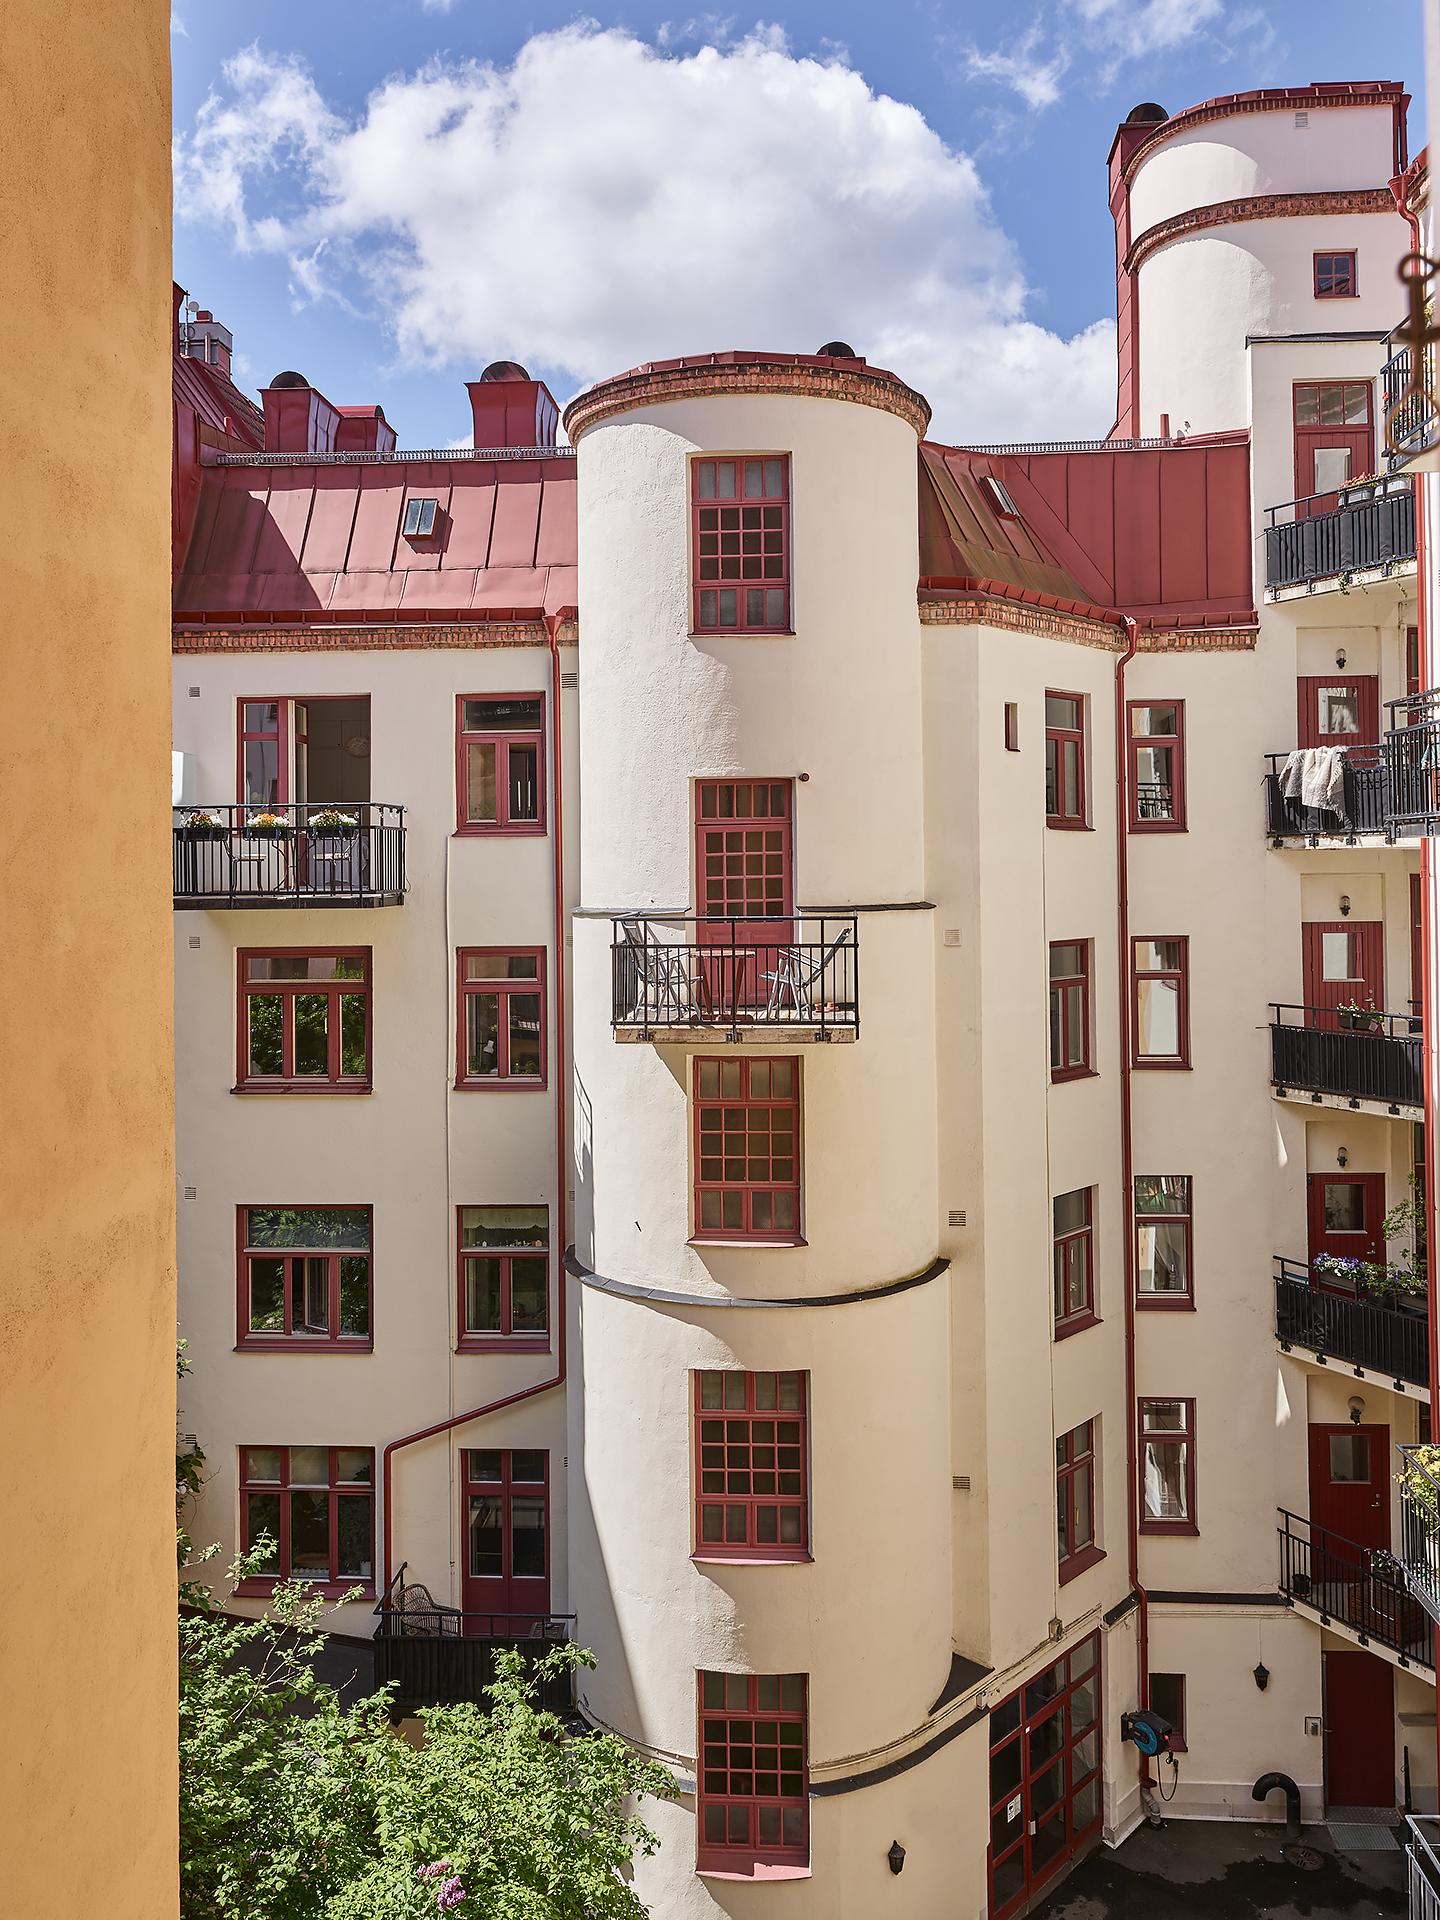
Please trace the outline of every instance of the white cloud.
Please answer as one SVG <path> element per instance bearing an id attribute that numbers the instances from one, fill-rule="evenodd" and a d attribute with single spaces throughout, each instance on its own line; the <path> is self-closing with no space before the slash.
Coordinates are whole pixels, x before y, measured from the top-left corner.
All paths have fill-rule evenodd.
<path id="1" fill-rule="evenodd" d="M 425 12 L 442 13 L 448 13 L 453 7 L 455 0 L 421 0 L 422 8 Z"/>
<path id="2" fill-rule="evenodd" d="M 1113 84 L 1123 66 L 1138 60 L 1160 58 L 1202 37 L 1224 51 L 1242 37 L 1258 52 L 1274 41 L 1274 29 L 1259 7 L 1238 8 L 1228 14 L 1225 0 L 1055 0 L 1049 11 L 1037 14 L 1023 33 L 1007 45 L 986 51 L 972 43 L 963 50 L 967 77 L 1006 86 L 1035 110 L 1054 104 L 1060 96 L 1060 80 L 1068 73 L 1105 89 Z"/>
<path id="3" fill-rule="evenodd" d="M 935 406 L 937 435 L 970 439 L 1103 433 L 1114 415 L 1113 327 L 1098 322 L 1067 341 L 1035 322 L 1017 250 L 996 224 L 973 160 L 947 147 L 914 108 L 873 92 L 840 58 L 795 58 L 773 28 L 728 45 L 669 55 L 625 32 L 584 23 L 531 38 L 508 67 L 442 60 L 384 81 L 352 120 L 334 114 L 299 61 L 251 48 L 234 58 L 176 154 L 179 212 L 228 225 L 236 246 L 284 255 L 296 297 L 361 302 L 388 327 L 401 360 L 473 371 L 493 358 L 517 358 L 576 386 L 644 360 L 731 346 L 807 351 L 837 336 L 918 386 Z"/>
<path id="4" fill-rule="evenodd" d="M 997 50 L 984 52 L 972 45 L 965 50 L 967 73 L 970 78 L 994 81 L 1012 89 L 1034 110 L 1054 104 L 1060 97 L 1060 82 L 1069 65 L 1070 55 L 1065 47 L 1052 47 L 1047 56 L 1041 53 L 1043 34 L 1037 20 L 1006 52 Z"/>

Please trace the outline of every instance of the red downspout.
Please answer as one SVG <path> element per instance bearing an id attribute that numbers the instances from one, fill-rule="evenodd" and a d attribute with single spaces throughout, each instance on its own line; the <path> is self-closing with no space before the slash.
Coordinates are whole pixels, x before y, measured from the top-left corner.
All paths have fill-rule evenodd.
<path id="1" fill-rule="evenodd" d="M 1116 663 L 1115 716 L 1117 825 L 1117 901 L 1119 956 L 1121 1130 L 1123 1190 L 1126 1196 L 1125 1273 L 1125 1357 L 1127 1464 L 1128 1564 L 1130 1583 L 1138 1601 L 1137 1650 L 1140 1706 L 1148 1707 L 1148 1598 L 1139 1576 L 1137 1410 L 1135 1350 L 1135 1237 L 1133 1227 L 1133 1155 L 1131 1093 L 1130 971 L 1128 897 L 1128 797 L 1129 775 L 1126 746 L 1125 669 L 1137 650 L 1137 623 L 1132 617 L 1122 616 L 1128 644 Z M 1149 1767 L 1142 1763 L 1142 1784 L 1149 1784 Z"/>
<path id="2" fill-rule="evenodd" d="M 557 1263 L 557 1367 L 552 1377 L 390 1441 L 384 1448 L 382 1466 L 383 1557 L 383 1594 L 388 1592 L 392 1577 L 392 1458 L 398 1451 L 564 1385 L 567 1367 L 566 1232 L 567 1172 L 565 1162 L 566 1126 L 566 1034 L 564 909 L 564 851 L 560 712 L 561 676 L 558 635 L 561 621 L 574 615 L 571 608 L 544 617 L 551 660 L 552 727 L 553 891 L 555 1030 L 555 1138 L 557 1181 L 557 1241 L 561 1256 Z"/>

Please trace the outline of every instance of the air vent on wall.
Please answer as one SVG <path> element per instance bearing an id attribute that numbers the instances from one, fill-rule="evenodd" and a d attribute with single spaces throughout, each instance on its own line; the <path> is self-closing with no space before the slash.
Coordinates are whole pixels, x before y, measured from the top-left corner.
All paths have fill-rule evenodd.
<path id="1" fill-rule="evenodd" d="M 1307 111 L 1296 111 L 1294 115 L 1294 124 L 1297 129 L 1303 129 L 1308 128 L 1309 122 L 1309 116 Z"/>

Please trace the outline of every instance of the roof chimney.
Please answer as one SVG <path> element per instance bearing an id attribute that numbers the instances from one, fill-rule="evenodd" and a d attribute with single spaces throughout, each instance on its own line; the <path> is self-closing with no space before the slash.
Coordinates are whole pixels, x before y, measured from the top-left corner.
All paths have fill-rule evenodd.
<path id="1" fill-rule="evenodd" d="M 379 404 L 358 406 L 341 406 L 335 409 L 339 417 L 334 436 L 334 450 L 340 453 L 374 452 L 383 453 L 393 452 L 398 442 L 395 430 L 387 421 Z"/>
<path id="2" fill-rule="evenodd" d="M 487 366 L 479 381 L 466 383 L 472 406 L 474 448 L 520 447 L 553 447 L 556 443 L 559 407 L 543 382 L 531 379 L 525 369 L 514 362 L 500 361 Z"/>
<path id="3" fill-rule="evenodd" d="M 341 414 L 301 373 L 286 371 L 276 375 L 268 387 L 261 390 L 265 425 L 264 450 L 268 453 L 328 453 L 336 450 L 336 436 Z"/>
<path id="4" fill-rule="evenodd" d="M 187 301 L 180 328 L 180 349 L 185 356 L 205 362 L 228 380 L 231 376 L 233 337 L 231 331 L 216 320 L 210 311 L 201 309 L 192 301 Z"/>

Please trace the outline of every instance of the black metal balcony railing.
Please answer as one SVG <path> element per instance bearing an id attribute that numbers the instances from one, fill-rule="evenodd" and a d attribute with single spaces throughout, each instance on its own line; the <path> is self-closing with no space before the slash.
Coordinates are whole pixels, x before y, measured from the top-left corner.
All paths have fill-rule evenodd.
<path id="1" fill-rule="evenodd" d="M 1423 1074 L 1419 1017 L 1409 1014 L 1377 1013 L 1347 1016 L 1334 1010 L 1272 1004 L 1272 1083 L 1281 1094 L 1326 1094 L 1358 1100 L 1369 1099 L 1394 1109 L 1421 1107 Z M 1349 1017 L 1359 1024 L 1343 1024 Z"/>
<path id="2" fill-rule="evenodd" d="M 1271 589 L 1305 585 L 1351 573 L 1383 568 L 1414 560 L 1416 552 L 1416 526 L 1413 488 L 1408 477 L 1393 475 L 1330 495 L 1303 498 L 1268 509 L 1265 531 L 1266 586 Z"/>
<path id="3" fill-rule="evenodd" d="M 1279 1529 L 1282 1593 L 1293 1600 L 1401 1655 L 1404 1659 L 1434 1666 L 1433 1621 L 1408 1587 L 1397 1560 L 1388 1550 L 1363 1546 L 1281 1508 Z"/>
<path id="4" fill-rule="evenodd" d="M 858 1032 L 858 925 L 856 916 L 803 916 L 782 920 L 618 918 L 612 921 L 612 1025 L 618 1030 L 648 1031 L 673 1027 L 801 1029 L 818 1037 Z"/>
<path id="5" fill-rule="evenodd" d="M 1433 1620 L 1440 1621 L 1440 1480 L 1422 1458 L 1428 1447 L 1404 1443 L 1396 1448 L 1400 1458 L 1401 1547 L 1400 1560 L 1406 1586 Z"/>
<path id="6" fill-rule="evenodd" d="M 1416 392 L 1410 383 L 1415 351 L 1409 341 L 1396 345 L 1400 328 L 1387 335 L 1386 344 L 1391 350 L 1381 369 L 1387 461 L 1392 465 L 1428 449 L 1435 441 L 1437 418 L 1433 397 L 1436 391 L 1436 350 L 1433 340 L 1424 346 L 1421 361 L 1422 376 Z"/>
<path id="7" fill-rule="evenodd" d="M 1171 781 L 1137 781 L 1134 786 L 1136 818 L 1142 821 L 1168 821 L 1174 819 L 1174 790 Z"/>
<path id="8" fill-rule="evenodd" d="M 380 1620 L 374 1636 L 375 1684 L 395 1683 L 395 1711 L 403 1716 L 420 1707 L 470 1702 L 484 1706 L 495 1677 L 495 1654 L 512 1649 L 533 1660 L 558 1643 L 570 1640 L 575 1615 L 559 1614 L 467 1612 L 436 1604 L 423 1586 L 403 1586 L 403 1565 L 384 1601 L 374 1609 Z M 565 1713 L 573 1707 L 573 1678 L 568 1672 L 542 1681 L 539 1693 L 540 1704 L 552 1712 Z"/>
<path id="9" fill-rule="evenodd" d="M 1423 1295 L 1412 1312 L 1407 1306 L 1386 1304 L 1357 1295 L 1329 1291 L 1315 1284 L 1308 1265 L 1274 1256 L 1276 1336 L 1284 1349 L 1299 1346 L 1327 1359 L 1361 1367 L 1404 1384 L 1426 1389 L 1429 1381 L 1428 1334 Z"/>
<path id="10" fill-rule="evenodd" d="M 1267 834 L 1272 837 L 1336 835 L 1354 836 L 1362 833 L 1391 834 L 1391 810 L 1386 750 L 1377 744 L 1358 745 L 1345 749 L 1343 797 L 1339 809 L 1306 806 L 1299 796 L 1286 797 L 1282 774 L 1290 754 L 1266 755 Z"/>
<path id="11" fill-rule="evenodd" d="M 1387 780 L 1387 829 L 1392 837 L 1440 832 L 1440 691 L 1433 689 L 1387 704 L 1391 721 L 1384 740 Z"/>
<path id="12" fill-rule="evenodd" d="M 1411 1815 L 1406 1818 L 1407 1840 L 1408 1920 L 1440 1920 L 1440 1819 L 1433 1815 Z"/>
<path id="13" fill-rule="evenodd" d="M 318 817 L 326 810 L 322 802 L 265 806 L 216 805 L 176 807 L 173 829 L 173 889 L 176 908 L 399 905 L 406 894 L 406 832 L 403 806 L 379 802 L 345 803 L 332 809 L 344 815 L 347 824 L 326 826 Z"/>

